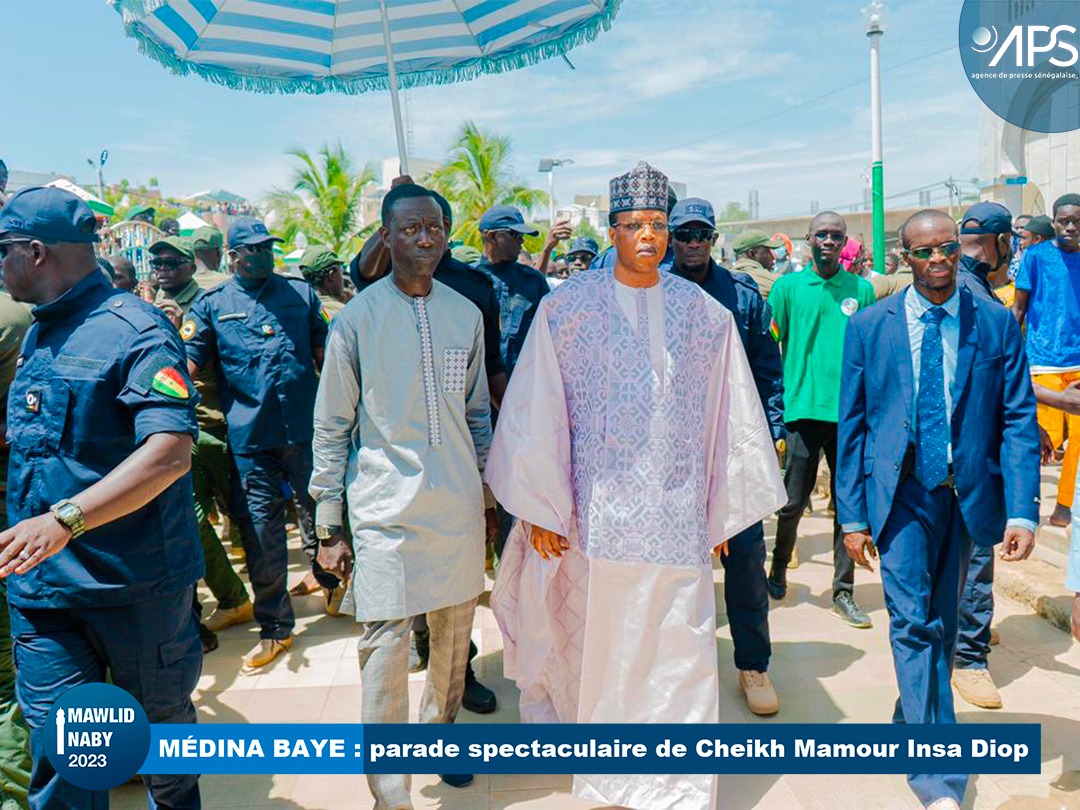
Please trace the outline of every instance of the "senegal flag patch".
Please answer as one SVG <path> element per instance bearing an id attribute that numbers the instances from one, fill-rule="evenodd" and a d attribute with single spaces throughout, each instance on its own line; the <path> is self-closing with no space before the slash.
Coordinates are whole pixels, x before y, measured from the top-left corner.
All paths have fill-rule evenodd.
<path id="1" fill-rule="evenodd" d="M 780 342 L 780 330 L 774 318 L 770 326 L 770 334 L 775 342 Z"/>
<path id="2" fill-rule="evenodd" d="M 165 396 L 180 399 L 189 399 L 191 395 L 186 382 L 180 372 L 175 367 L 167 366 L 157 371 L 152 379 L 151 389 L 156 392 Z"/>

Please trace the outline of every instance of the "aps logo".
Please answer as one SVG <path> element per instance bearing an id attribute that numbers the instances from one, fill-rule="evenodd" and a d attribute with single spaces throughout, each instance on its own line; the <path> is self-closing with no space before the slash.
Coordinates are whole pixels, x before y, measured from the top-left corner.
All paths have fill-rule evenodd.
<path id="1" fill-rule="evenodd" d="M 1074 42 L 1080 42 L 1077 36 L 1077 28 L 1071 25 L 1016 25 L 1000 43 L 996 26 L 992 25 L 988 27 L 979 27 L 973 31 L 971 49 L 977 53 L 984 54 L 993 52 L 993 56 L 987 66 L 994 67 L 1012 50 L 1015 54 L 1015 67 L 1035 67 L 1037 58 L 1043 54 L 1053 54 L 1048 60 L 1050 64 L 1062 68 L 1073 67 L 1080 59 L 1080 52 Z"/>
<path id="2" fill-rule="evenodd" d="M 957 33 L 958 54 L 972 88 L 988 110 L 1021 130 L 1043 133 L 1060 133 L 1080 130 L 1080 3 L 1075 0 L 963 0 Z"/>

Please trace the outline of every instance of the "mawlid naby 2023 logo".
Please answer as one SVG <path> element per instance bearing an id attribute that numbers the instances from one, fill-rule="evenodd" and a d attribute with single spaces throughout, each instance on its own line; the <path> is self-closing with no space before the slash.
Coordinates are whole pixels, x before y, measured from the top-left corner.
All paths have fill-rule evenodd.
<path id="1" fill-rule="evenodd" d="M 1080 3 L 1075 0 L 965 0 L 960 17 L 958 41 L 962 62 L 972 87 L 989 109 L 1008 122 L 1024 129 L 1047 133 L 1080 130 Z"/>
<path id="2" fill-rule="evenodd" d="M 46 720 L 45 736 L 47 757 L 60 777 L 79 787 L 92 790 L 106 790 L 126 782 L 139 771 L 149 751 L 151 732 L 145 711 L 132 695 L 114 685 L 95 683 L 75 687 L 67 692 L 55 703 Z"/>

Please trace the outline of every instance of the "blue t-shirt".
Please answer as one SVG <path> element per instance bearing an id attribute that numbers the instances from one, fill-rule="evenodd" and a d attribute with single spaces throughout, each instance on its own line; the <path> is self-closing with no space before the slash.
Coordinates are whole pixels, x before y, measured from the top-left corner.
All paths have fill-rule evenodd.
<path id="1" fill-rule="evenodd" d="M 1080 370 L 1080 252 L 1069 253 L 1060 250 L 1052 240 L 1031 247 L 1026 250 L 1016 278 L 1016 289 L 1028 291 L 1030 297 L 1025 319 L 1026 329 L 1026 345 L 1029 363 L 1035 373 L 1049 373 L 1057 371 Z"/>

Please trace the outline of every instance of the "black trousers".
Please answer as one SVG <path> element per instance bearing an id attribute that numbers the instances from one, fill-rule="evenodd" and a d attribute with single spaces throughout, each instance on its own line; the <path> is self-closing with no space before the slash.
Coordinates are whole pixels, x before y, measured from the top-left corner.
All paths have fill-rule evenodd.
<path id="1" fill-rule="evenodd" d="M 772 566 L 774 572 L 783 572 L 790 561 L 797 538 L 798 527 L 815 485 L 820 454 L 824 453 L 831 475 L 831 484 L 834 492 L 835 488 L 837 446 L 837 423 L 814 420 L 798 420 L 787 423 L 788 439 L 785 478 L 785 484 L 788 502 L 779 512 Z M 833 598 L 844 592 L 853 593 L 854 563 L 847 553 L 839 524 L 834 516 L 833 523 L 833 551 L 834 559 Z"/>
<path id="2" fill-rule="evenodd" d="M 725 570 L 724 593 L 728 621 L 733 641 L 735 666 L 740 670 L 767 671 L 771 654 L 771 646 L 768 621 L 769 603 L 765 572 L 766 549 L 763 525 L 760 521 L 729 540 L 727 555 L 720 559 Z"/>

